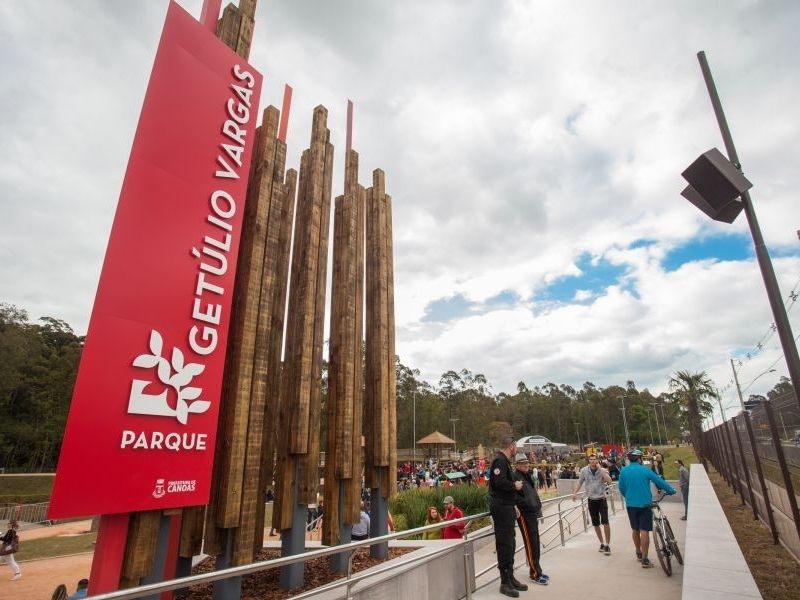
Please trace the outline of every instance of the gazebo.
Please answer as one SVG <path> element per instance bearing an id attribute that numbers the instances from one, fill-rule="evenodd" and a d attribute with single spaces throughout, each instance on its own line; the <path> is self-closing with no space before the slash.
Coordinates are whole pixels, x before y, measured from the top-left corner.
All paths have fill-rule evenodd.
<path id="1" fill-rule="evenodd" d="M 448 445 L 452 444 L 455 450 L 456 441 L 450 438 L 438 431 L 435 431 L 417 441 L 417 444 L 435 447 L 436 451 L 436 458 L 438 463 L 439 458 L 440 448 L 443 445 Z"/>

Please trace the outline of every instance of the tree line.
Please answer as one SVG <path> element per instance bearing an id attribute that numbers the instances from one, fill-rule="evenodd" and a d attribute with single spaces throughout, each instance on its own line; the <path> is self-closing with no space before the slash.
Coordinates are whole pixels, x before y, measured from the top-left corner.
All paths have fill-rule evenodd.
<path id="1" fill-rule="evenodd" d="M 397 442 L 399 448 L 411 448 L 416 440 L 436 430 L 456 439 L 458 449 L 473 448 L 480 444 L 492 448 L 501 432 L 511 430 L 516 437 L 539 434 L 557 442 L 572 443 L 624 443 L 626 439 L 622 411 L 623 402 L 631 444 L 646 445 L 681 439 L 686 432 L 699 430 L 701 417 L 710 413 L 715 395 L 713 383 L 704 372 L 678 371 L 669 381 L 669 391 L 654 396 L 646 389 L 639 390 L 633 381 L 601 388 L 588 381 L 579 388 L 550 382 L 531 387 L 520 380 L 514 393 L 495 393 L 485 375 L 465 369 L 444 372 L 435 385 L 420 379 L 420 371 L 402 364 L 398 356 L 396 360 L 397 386 Z M 47 316 L 32 324 L 26 311 L 10 304 L 0 304 L 0 469 L 40 472 L 55 470 L 84 339 L 64 321 Z M 768 395 L 785 394 L 790 383 L 783 378 Z M 323 404 L 328 389 L 323 381 Z M 327 363 L 322 374 L 326 379 Z"/>

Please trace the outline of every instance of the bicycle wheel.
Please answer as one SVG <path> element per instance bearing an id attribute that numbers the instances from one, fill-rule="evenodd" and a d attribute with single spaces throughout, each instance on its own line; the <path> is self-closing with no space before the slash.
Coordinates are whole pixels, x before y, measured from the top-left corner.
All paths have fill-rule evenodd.
<path id="1" fill-rule="evenodd" d="M 660 524 L 656 526 L 652 532 L 653 536 L 653 540 L 659 562 L 667 576 L 672 576 L 672 570 L 670 558 L 670 552 L 666 545 Z"/>
<path id="2" fill-rule="evenodd" d="M 672 553 L 675 557 L 677 561 L 680 565 L 683 565 L 683 558 L 681 553 L 679 549 L 677 541 L 673 532 L 671 526 L 665 517 L 663 524 L 664 524 L 665 532 L 668 541 L 668 545 Z"/>

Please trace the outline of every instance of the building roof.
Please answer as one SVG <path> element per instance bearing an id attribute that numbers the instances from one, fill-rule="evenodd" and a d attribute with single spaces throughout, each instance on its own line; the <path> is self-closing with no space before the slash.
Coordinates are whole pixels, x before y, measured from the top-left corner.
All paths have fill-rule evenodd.
<path id="1" fill-rule="evenodd" d="M 421 439 L 416 443 L 420 444 L 456 444 L 455 440 L 452 439 L 443 434 L 438 431 L 434 431 L 434 432 L 428 435 Z"/>

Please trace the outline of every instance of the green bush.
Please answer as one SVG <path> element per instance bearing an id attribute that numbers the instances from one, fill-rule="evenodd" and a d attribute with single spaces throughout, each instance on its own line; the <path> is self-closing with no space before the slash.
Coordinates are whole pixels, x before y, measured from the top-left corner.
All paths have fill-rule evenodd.
<path id="1" fill-rule="evenodd" d="M 397 531 L 424 526 L 426 513 L 428 506 L 435 506 L 443 516 L 444 512 L 442 499 L 448 495 L 452 496 L 457 506 L 463 510 L 465 516 L 486 512 L 488 508 L 488 488 L 475 486 L 459 485 L 450 488 L 428 488 L 416 489 L 400 492 L 390 500 L 390 509 L 395 519 L 395 527 Z M 402 516 L 403 526 L 401 526 L 397 516 Z"/>

